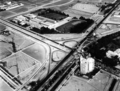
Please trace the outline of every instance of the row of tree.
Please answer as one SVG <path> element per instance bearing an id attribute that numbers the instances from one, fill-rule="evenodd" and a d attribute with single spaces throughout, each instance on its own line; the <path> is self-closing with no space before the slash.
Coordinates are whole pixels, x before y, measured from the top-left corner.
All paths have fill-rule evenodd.
<path id="1" fill-rule="evenodd" d="M 51 13 L 55 13 L 66 16 L 70 16 L 67 14 L 65 14 L 65 13 L 58 10 L 50 9 L 52 8 L 49 8 L 45 9 L 41 9 L 39 10 L 39 14 L 43 15 L 49 12 Z M 40 13 L 40 11 L 41 11 L 41 12 Z"/>
<path id="2" fill-rule="evenodd" d="M 41 27 L 41 29 L 40 29 L 33 27 L 31 30 L 37 33 L 44 34 L 54 34 L 59 33 L 54 29 L 50 29 L 46 27 Z"/>
<path id="3" fill-rule="evenodd" d="M 105 3 L 107 4 L 102 5 L 100 9 L 101 13 L 102 11 L 104 15 L 108 13 L 115 5 L 115 2 L 114 4 L 110 3 Z"/>
<path id="4" fill-rule="evenodd" d="M 82 21 L 82 22 L 76 25 L 70 29 L 70 33 L 81 33 L 86 31 L 86 29 L 90 27 L 94 22 L 92 19 L 87 19 L 83 17 L 78 18 Z"/>
<path id="5" fill-rule="evenodd" d="M 104 37 L 92 43 L 85 48 L 85 51 L 91 54 L 91 56 L 97 59 L 102 60 L 100 61 L 109 66 L 115 66 L 119 64 L 120 64 L 119 57 L 117 55 L 112 57 L 113 58 L 108 58 L 106 55 L 106 54 L 108 51 L 109 50 L 114 51 L 119 48 L 120 44 L 119 42 L 118 44 L 118 39 L 120 42 L 120 38 L 117 38 L 120 36 L 120 32 L 117 32 L 117 33 L 110 35 Z"/>

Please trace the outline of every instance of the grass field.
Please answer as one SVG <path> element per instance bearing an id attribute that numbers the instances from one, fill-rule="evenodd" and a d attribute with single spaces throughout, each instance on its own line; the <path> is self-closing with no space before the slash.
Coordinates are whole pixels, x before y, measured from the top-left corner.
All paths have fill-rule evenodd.
<path id="1" fill-rule="evenodd" d="M 5 67 L 13 76 L 17 77 L 20 81 L 24 83 L 25 82 L 29 79 L 36 70 L 37 69 L 36 65 L 36 61 L 32 58 L 26 55 L 21 52 L 20 52 L 18 53 L 17 53 L 13 55 L 8 58 L 3 60 L 3 61 L 7 63 Z M 41 66 L 40 64 L 39 67 Z"/>
<path id="2" fill-rule="evenodd" d="M 94 5 L 88 4 L 84 4 L 78 3 L 76 4 L 71 8 L 79 11 L 81 11 L 91 13 L 96 13 L 97 12 L 99 8 Z"/>
<path id="3" fill-rule="evenodd" d="M 42 63 L 47 60 L 45 60 L 46 58 L 46 50 L 43 46 L 36 44 L 33 45 L 22 51 L 25 53 L 30 56 L 34 58 Z"/>
<path id="4" fill-rule="evenodd" d="M 110 3 L 115 1 L 117 0 L 78 0 L 86 3 L 100 3 L 98 2 L 104 3 L 105 2 Z"/>
<path id="5" fill-rule="evenodd" d="M 79 18 L 81 16 L 87 17 L 88 18 L 92 16 L 92 14 L 85 12 L 72 9 L 68 9 L 68 10 L 63 11 L 68 14 L 69 14 L 69 15 L 74 17 L 75 16 Z"/>
<path id="6" fill-rule="evenodd" d="M 0 60 L 9 56 L 12 54 L 9 50 L 4 47 L 0 47 Z M 0 45 L 2 46 L 3 45 L 0 41 Z"/>
<path id="7" fill-rule="evenodd" d="M 95 75 L 93 79 L 88 80 L 81 78 L 83 77 L 78 77 L 74 76 L 74 75 L 70 77 L 71 78 L 67 80 L 69 81 L 65 81 L 61 87 L 61 88 L 56 91 L 100 91 L 98 90 L 103 91 L 104 91 L 104 89 L 109 82 L 109 79 L 113 77 L 109 77 L 107 74 L 99 72 L 98 71 L 97 75 Z"/>
<path id="8" fill-rule="evenodd" d="M 102 4 L 104 2 L 110 3 L 115 1 L 117 0 L 102 0 Z"/>
<path id="9" fill-rule="evenodd" d="M 68 3 L 67 2 L 67 0 L 66 1 L 62 1 L 61 3 L 63 4 L 62 2 L 66 2 L 68 4 L 66 4 L 59 6 L 51 7 L 53 8 L 57 8 L 55 7 L 60 8 L 58 9 L 62 11 L 66 10 L 73 5 L 76 4 L 77 0 L 72 1 L 74 2 Z M 58 3 L 60 3 L 61 2 L 57 2 Z M 69 2 L 71 0 L 68 1 Z"/>
<path id="10" fill-rule="evenodd" d="M 112 17 L 108 20 L 114 22 L 119 22 L 120 24 L 120 18 L 116 17 Z"/>
<path id="11" fill-rule="evenodd" d="M 4 12 L 0 12 L 0 17 L 1 17 L 5 18 L 15 14 L 15 13 L 8 11 L 2 11 Z"/>
<path id="12" fill-rule="evenodd" d="M 28 8 L 24 6 L 22 7 L 16 8 L 9 11 L 11 11 L 17 13 L 24 12 L 28 10 Z"/>
<path id="13" fill-rule="evenodd" d="M 79 79 L 79 78 L 72 76 L 66 83 L 65 81 L 65 85 L 60 88 L 61 89 L 56 91 L 96 91 L 98 90 L 94 90 L 96 89 L 91 86 L 86 82 L 82 80 L 82 78 Z"/>
<path id="14" fill-rule="evenodd" d="M 21 0 L 19 1 L 26 5 L 32 5 L 35 4 L 33 5 L 37 4 L 41 4 L 50 2 L 52 0 Z"/>
<path id="15" fill-rule="evenodd" d="M 1 34 L 0 35 L 0 59 L 1 59 L 5 58 L 9 56 L 14 52 L 16 52 L 23 49 L 23 48 L 27 48 L 26 47 L 31 45 L 35 43 L 33 41 L 26 38 L 25 37 L 18 34 L 14 33 L 10 31 L 10 34 L 6 36 L 7 35 Z M 13 46 L 12 42 L 13 43 L 15 44 L 14 48 Z M 6 29 L 2 30 L 1 31 L 1 32 L 5 30 Z M 2 24 L 1 27 L 2 29 Z M 9 32 L 9 29 L 8 30 Z"/>
<path id="16" fill-rule="evenodd" d="M 69 17 L 67 15 L 56 12 L 53 10 L 50 11 L 49 9 L 41 9 L 33 12 L 32 13 L 37 15 L 40 16 L 51 19 L 56 21 L 57 19 L 58 21 L 66 18 L 67 17 Z"/>
<path id="17" fill-rule="evenodd" d="M 72 0 L 62 0 L 53 4 L 48 5 L 48 6 L 59 5 L 67 3 L 71 1 Z"/>

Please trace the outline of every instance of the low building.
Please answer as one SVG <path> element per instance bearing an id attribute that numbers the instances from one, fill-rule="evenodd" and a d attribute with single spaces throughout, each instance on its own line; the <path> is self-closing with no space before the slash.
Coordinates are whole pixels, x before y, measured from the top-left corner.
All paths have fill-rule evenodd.
<path id="1" fill-rule="evenodd" d="M 120 18 L 120 12 L 118 11 L 114 13 L 113 16 L 113 17 Z"/>
<path id="2" fill-rule="evenodd" d="M 21 15 L 16 17 L 12 20 L 22 21 L 26 21 L 27 19 L 27 18 Z"/>
<path id="3" fill-rule="evenodd" d="M 31 28 L 36 28 L 40 29 L 42 26 L 38 23 L 34 21 L 31 21 L 31 20 L 27 23 L 29 24 Z"/>
<path id="4" fill-rule="evenodd" d="M 6 2 L 6 3 L 0 6 L 0 9 L 8 10 L 12 9 L 23 6 L 25 4 L 20 3 L 10 2 Z"/>
<path id="5" fill-rule="evenodd" d="M 24 16 L 30 19 L 33 19 L 37 17 L 35 14 L 28 14 L 24 15 Z"/>

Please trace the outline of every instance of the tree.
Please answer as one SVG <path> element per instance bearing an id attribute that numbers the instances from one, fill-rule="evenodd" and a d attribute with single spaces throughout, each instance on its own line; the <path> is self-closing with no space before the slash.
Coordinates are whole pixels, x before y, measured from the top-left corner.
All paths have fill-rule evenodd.
<path id="1" fill-rule="evenodd" d="M 1 37 L 0 38 L 1 42 L 7 43 L 12 45 L 13 51 L 13 52 L 17 52 L 16 45 L 14 41 L 14 36 L 8 37 L 11 35 L 9 31 L 3 31 L 2 35 L 0 35 Z"/>

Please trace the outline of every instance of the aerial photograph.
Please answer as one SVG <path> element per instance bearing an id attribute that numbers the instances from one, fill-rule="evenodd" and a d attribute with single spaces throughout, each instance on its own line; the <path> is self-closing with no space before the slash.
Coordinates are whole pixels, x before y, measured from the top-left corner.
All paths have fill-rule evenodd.
<path id="1" fill-rule="evenodd" d="M 120 91 L 120 29 L 120 0 L 0 0 L 0 91 Z"/>

